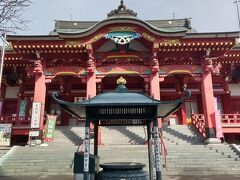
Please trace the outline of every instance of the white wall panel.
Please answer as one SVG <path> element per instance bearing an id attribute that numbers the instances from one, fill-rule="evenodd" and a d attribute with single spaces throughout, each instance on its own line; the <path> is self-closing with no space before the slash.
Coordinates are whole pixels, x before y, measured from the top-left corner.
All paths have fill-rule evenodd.
<path id="1" fill-rule="evenodd" d="M 17 94 L 19 93 L 19 86 L 14 86 L 10 87 L 6 87 L 6 91 L 5 98 L 18 98 Z"/>
<path id="2" fill-rule="evenodd" d="M 240 96 L 240 84 L 229 84 L 229 89 L 231 92 L 231 96 Z"/>

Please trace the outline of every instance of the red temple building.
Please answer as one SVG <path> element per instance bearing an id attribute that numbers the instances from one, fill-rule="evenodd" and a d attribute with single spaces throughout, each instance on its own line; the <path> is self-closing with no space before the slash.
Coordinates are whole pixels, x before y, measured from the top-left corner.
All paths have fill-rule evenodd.
<path id="1" fill-rule="evenodd" d="M 67 126 L 76 123 L 70 115 L 62 110 L 51 97 L 51 93 L 56 91 L 60 94 L 59 98 L 68 101 L 75 102 L 91 98 L 103 92 L 112 91 L 116 88 L 116 80 L 121 76 L 126 79 L 129 91 L 144 93 L 156 99 L 167 100 L 179 99 L 186 88 L 192 92 L 191 98 L 185 103 L 183 107 L 168 118 L 162 120 L 162 123 L 175 124 L 194 124 L 205 138 L 216 138 L 222 129 L 225 140 L 230 141 L 240 139 L 240 50 L 237 44 L 238 32 L 198 33 L 191 26 L 190 19 L 153 20 L 145 21 L 139 19 L 134 11 L 128 10 L 122 1 L 119 7 L 109 13 L 107 18 L 101 21 L 56 21 L 54 30 L 48 35 L 8 35 L 7 40 L 11 45 L 6 53 L 4 61 L 3 79 L 1 85 L 1 114 L 0 123 L 12 123 L 12 143 L 22 143 L 27 142 L 33 113 L 40 114 L 40 125 L 35 127 L 41 130 L 45 127 L 45 114 L 52 114 L 57 115 L 57 126 Z"/>

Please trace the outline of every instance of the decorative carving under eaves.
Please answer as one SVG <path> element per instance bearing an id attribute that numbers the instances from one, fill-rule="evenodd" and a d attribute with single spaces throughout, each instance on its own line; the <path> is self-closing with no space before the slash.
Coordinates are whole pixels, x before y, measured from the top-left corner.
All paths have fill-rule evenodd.
<path id="1" fill-rule="evenodd" d="M 205 58 L 203 68 L 203 72 L 211 72 L 216 74 L 220 74 L 220 70 L 222 67 L 221 63 L 218 62 L 214 63 L 213 64 L 213 60 L 212 62 L 213 58 Z"/>
<path id="2" fill-rule="evenodd" d="M 153 57 L 152 64 L 152 73 L 158 73 L 159 71 L 159 66 L 158 59 L 154 58 Z"/>
<path id="3" fill-rule="evenodd" d="M 66 41 L 65 44 L 67 46 L 85 46 L 79 41 Z"/>
<path id="4" fill-rule="evenodd" d="M 93 37 L 88 41 L 86 42 L 87 46 L 90 44 L 91 44 L 97 41 L 103 37 L 104 35 L 105 34 L 100 34 L 102 33 L 98 34 Z M 87 49 L 89 49 L 88 46 Z"/>
<path id="5" fill-rule="evenodd" d="M 113 26 L 115 27 L 110 27 L 109 30 L 109 32 L 136 32 L 137 28 L 138 27 L 128 26 Z"/>
<path id="6" fill-rule="evenodd" d="M 92 54 L 90 52 L 89 54 L 89 58 L 87 62 L 87 72 L 91 74 L 93 74 L 95 71 L 95 65 L 93 59 L 94 59 Z"/>
<path id="7" fill-rule="evenodd" d="M 43 72 L 43 69 L 41 60 L 37 60 L 33 62 L 35 63 L 34 64 L 33 73 L 40 74 L 44 73 Z"/>
<path id="8" fill-rule="evenodd" d="M 161 44 L 166 44 L 170 45 L 175 44 L 180 44 L 180 40 L 178 39 L 165 39 L 161 41 L 160 44 L 163 43 Z"/>
<path id="9" fill-rule="evenodd" d="M 220 62 L 216 63 L 214 63 L 213 66 L 213 73 L 218 74 L 220 74 L 220 69 L 221 71 L 222 66 Z"/>
<path id="10" fill-rule="evenodd" d="M 214 71 L 213 70 L 213 66 L 212 59 L 210 58 L 205 58 L 204 62 L 203 63 L 203 71 L 207 73 L 210 72 Z"/>
<path id="11" fill-rule="evenodd" d="M 148 34 L 144 32 L 142 35 L 144 39 L 145 38 L 147 40 L 152 42 L 155 41 L 155 38 Z"/>

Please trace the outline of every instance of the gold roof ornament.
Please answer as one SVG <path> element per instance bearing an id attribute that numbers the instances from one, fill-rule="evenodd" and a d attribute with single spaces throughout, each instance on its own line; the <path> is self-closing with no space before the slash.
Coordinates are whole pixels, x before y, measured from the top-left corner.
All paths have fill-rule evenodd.
<path id="1" fill-rule="evenodd" d="M 108 18 L 112 17 L 113 16 L 132 16 L 136 17 L 137 15 L 137 13 L 132 10 L 128 9 L 127 8 L 124 4 L 124 1 L 122 0 L 120 2 L 120 4 L 117 9 L 113 10 L 109 13 L 108 14 Z"/>
<path id="2" fill-rule="evenodd" d="M 117 80 L 117 84 L 121 85 L 125 85 L 127 83 L 126 78 L 125 80 L 122 76 Z"/>

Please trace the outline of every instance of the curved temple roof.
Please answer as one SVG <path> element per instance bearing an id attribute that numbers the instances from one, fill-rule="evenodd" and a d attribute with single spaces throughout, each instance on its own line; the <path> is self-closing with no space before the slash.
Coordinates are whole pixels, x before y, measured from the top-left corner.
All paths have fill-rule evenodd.
<path id="1" fill-rule="evenodd" d="M 97 21 L 56 21 L 55 28 L 50 34 L 63 34 L 67 35 L 78 34 L 83 34 L 93 30 L 96 30 L 101 27 L 107 25 L 114 23 L 118 23 L 120 19 L 120 21 L 125 23 L 140 24 L 144 27 L 149 28 L 157 33 L 185 33 L 192 30 L 191 25 L 190 19 L 184 19 L 174 20 L 176 19 L 168 20 L 144 21 L 138 18 L 137 17 L 137 13 L 132 10 L 128 9 L 127 8 L 124 4 L 123 0 L 121 0 L 119 5 L 117 9 L 112 10 L 108 15 L 107 19 L 105 19 L 99 22 Z"/>

